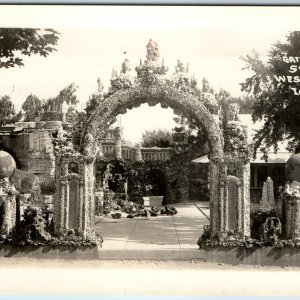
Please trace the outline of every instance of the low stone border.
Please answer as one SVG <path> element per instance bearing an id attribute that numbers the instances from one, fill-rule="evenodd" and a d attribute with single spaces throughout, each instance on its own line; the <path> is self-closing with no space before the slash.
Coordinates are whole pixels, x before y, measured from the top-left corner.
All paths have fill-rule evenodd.
<path id="1" fill-rule="evenodd" d="M 228 264 L 236 264 L 251 265 L 274 266 L 293 266 L 300 267 L 300 248 L 296 248 L 286 247 L 282 248 L 272 247 L 268 247 L 254 247 L 250 248 L 242 247 L 205 247 L 200 250 L 205 252 L 205 260 L 207 261 Z"/>
<path id="2" fill-rule="evenodd" d="M 3 245 L 0 245 L 0 257 L 15 258 L 19 257 L 33 259 L 51 259 L 74 260 L 118 260 L 122 259 L 129 260 L 137 259 L 144 260 L 156 260 L 183 261 L 200 260 L 206 262 L 211 262 L 235 265 L 250 265 L 273 266 L 285 266 L 300 267 L 300 248 L 293 248 L 255 247 L 248 249 L 244 247 L 219 247 L 200 249 L 156 250 L 105 250 L 99 246 L 83 246 L 79 247 L 63 246 L 57 246 L 53 247 L 47 246 L 35 246 L 27 245 L 23 246 Z"/>
<path id="3" fill-rule="evenodd" d="M 101 247 L 95 245 L 75 247 L 69 246 L 52 246 L 46 245 L 42 246 L 24 245 L 25 246 L 18 245 L 0 244 L 0 257 L 22 257 L 38 259 L 46 259 L 83 260 L 89 260 L 98 259 L 98 254 Z"/>

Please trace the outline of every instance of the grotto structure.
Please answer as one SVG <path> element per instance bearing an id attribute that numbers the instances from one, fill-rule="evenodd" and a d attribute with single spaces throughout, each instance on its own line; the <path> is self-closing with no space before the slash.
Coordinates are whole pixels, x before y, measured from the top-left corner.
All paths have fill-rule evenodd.
<path id="1" fill-rule="evenodd" d="M 84 126 L 79 151 L 75 151 L 70 142 L 60 147 L 60 140 L 66 139 L 63 132 L 58 133 L 56 151 L 56 183 L 57 187 L 55 198 L 54 227 L 57 234 L 70 229 L 77 229 L 85 236 L 94 231 L 95 215 L 94 210 L 95 196 L 100 194 L 95 185 L 95 160 L 99 152 L 101 140 L 109 126 L 114 123 L 118 114 L 126 113 L 126 109 L 131 109 L 145 103 L 152 107 L 159 103 L 162 108 L 172 108 L 176 113 L 184 116 L 203 127 L 207 134 L 210 151 L 210 224 L 209 229 L 210 237 L 226 239 L 229 232 L 235 234 L 238 239 L 250 236 L 250 190 L 249 186 L 250 158 L 247 141 L 247 131 L 236 118 L 235 114 L 226 129 L 227 134 L 225 138 L 218 115 L 219 107 L 216 100 L 212 94 L 206 93 L 198 94 L 195 88 L 196 83 L 194 79 L 189 77 L 188 70 L 178 59 L 174 74 L 168 75 L 168 69 L 160 59 L 158 46 L 153 40 L 148 41 L 146 59 L 135 68 L 136 74 L 131 70 L 128 59 L 123 62 L 119 75 L 114 71 L 112 77 L 109 92 L 104 95 L 102 84 L 99 92 L 101 99 L 97 107 L 89 116 Z"/>

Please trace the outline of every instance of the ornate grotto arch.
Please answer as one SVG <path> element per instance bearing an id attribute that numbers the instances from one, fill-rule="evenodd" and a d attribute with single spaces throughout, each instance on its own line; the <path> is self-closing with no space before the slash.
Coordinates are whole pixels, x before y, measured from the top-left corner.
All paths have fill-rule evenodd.
<path id="1" fill-rule="evenodd" d="M 80 172 L 76 175 L 80 183 L 76 198 L 78 202 L 78 215 L 74 219 L 79 221 L 73 226 L 86 236 L 94 230 L 95 180 L 94 162 L 99 150 L 98 146 L 100 142 L 110 125 L 114 123 L 118 114 L 126 113 L 127 109 L 138 107 L 145 102 L 152 106 L 159 104 L 164 108 L 170 107 L 177 113 L 181 114 L 190 119 L 196 124 L 201 125 L 206 131 L 210 148 L 210 237 L 226 237 L 229 229 L 228 224 L 228 195 L 238 198 L 233 200 L 243 213 L 249 205 L 249 166 L 248 159 L 240 164 L 239 149 L 237 153 L 237 160 L 230 162 L 232 156 L 225 153 L 223 133 L 219 127 L 218 106 L 211 95 L 206 93 L 199 93 L 193 78 L 189 78 L 188 71 L 179 60 L 172 76 L 167 75 L 168 68 L 158 61 L 159 56 L 157 44 L 151 40 L 147 45 L 147 55 L 145 61 L 135 68 L 137 75 L 132 77 L 129 61 L 125 59 L 119 75 L 113 70 L 110 89 L 107 94 L 103 94 L 103 84 L 98 80 L 97 106 L 89 116 L 82 133 L 79 152 L 73 150 L 58 154 L 56 158 L 56 165 L 57 191 L 55 199 L 58 214 L 54 215 L 55 228 L 57 233 L 70 229 L 69 214 L 72 212 L 70 208 L 70 194 L 72 190 L 69 179 L 61 183 L 62 174 L 66 178 L 74 172 L 67 166 L 72 159 L 80 164 Z M 227 169 L 228 165 L 227 160 L 231 164 L 239 163 L 233 167 L 237 169 L 242 182 L 237 186 L 233 186 L 234 191 L 228 190 Z M 239 236 L 249 236 L 249 225 L 248 210 L 245 218 L 241 212 L 242 219 L 237 223 L 236 232 Z M 238 132 L 237 136 L 240 138 L 239 124 L 230 124 Z M 236 140 L 233 144 L 235 150 Z"/>
<path id="2" fill-rule="evenodd" d="M 196 91 L 193 79 L 188 78 L 188 69 L 178 60 L 175 72 L 172 76 L 167 76 L 168 68 L 162 63 L 157 62 L 159 57 L 157 44 L 150 40 L 147 46 L 147 57 L 142 65 L 142 61 L 136 69 L 137 75 L 134 79 L 129 73 L 131 69 L 127 60 L 122 64 L 122 68 L 119 77 L 114 70 L 111 82 L 111 87 L 107 95 L 103 96 L 103 87 L 99 80 L 99 93 L 98 97 L 102 100 L 87 121 L 82 136 L 80 149 L 81 153 L 87 157 L 87 161 L 93 161 L 97 151 L 98 141 L 103 138 L 108 127 L 115 122 L 118 114 L 126 113 L 126 110 L 138 107 L 144 103 L 148 103 L 150 107 L 160 103 L 162 108 L 170 107 L 177 113 L 181 114 L 190 119 L 195 123 L 202 126 L 206 131 L 210 148 L 210 194 L 211 210 L 210 227 L 213 235 L 217 235 L 220 231 L 220 223 L 219 219 L 220 211 L 220 179 L 225 180 L 223 159 L 224 153 L 224 144 L 223 135 L 218 123 L 218 115 L 211 112 L 215 104 L 212 99 L 207 99 L 208 95 L 196 96 Z"/>
<path id="3" fill-rule="evenodd" d="M 207 133 L 212 158 L 222 158 L 224 145 L 223 136 L 215 116 L 194 96 L 177 88 L 172 86 L 167 83 L 162 83 L 154 87 L 133 86 L 127 89 L 118 91 L 107 98 L 99 105 L 88 121 L 84 129 L 83 137 L 90 133 L 94 138 L 95 142 L 102 139 L 109 126 L 115 122 L 118 114 L 126 113 L 126 110 L 138 107 L 142 104 L 147 103 L 151 106 L 158 104 L 163 108 L 169 107 L 190 119 L 195 123 L 204 127 Z M 88 142 L 83 138 L 81 144 L 81 150 L 83 154 Z"/>

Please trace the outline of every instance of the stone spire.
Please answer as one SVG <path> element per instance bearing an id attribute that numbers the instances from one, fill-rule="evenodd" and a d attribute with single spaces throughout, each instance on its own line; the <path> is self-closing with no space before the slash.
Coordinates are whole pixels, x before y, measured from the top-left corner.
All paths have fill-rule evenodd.
<path id="1" fill-rule="evenodd" d="M 114 67 L 113 67 L 111 75 L 111 80 L 113 80 L 117 78 L 118 77 L 117 72 Z"/>

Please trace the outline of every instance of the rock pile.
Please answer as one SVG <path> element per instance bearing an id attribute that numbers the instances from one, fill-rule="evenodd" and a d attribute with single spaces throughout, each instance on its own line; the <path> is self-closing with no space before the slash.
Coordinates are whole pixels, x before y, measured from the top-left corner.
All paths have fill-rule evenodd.
<path id="1" fill-rule="evenodd" d="M 120 219 L 123 213 L 127 214 L 126 218 L 143 217 L 155 217 L 159 215 L 173 215 L 177 214 L 176 208 L 171 206 L 157 207 L 145 208 L 144 205 L 125 200 L 113 200 L 104 203 L 104 214 L 108 215 L 110 214 L 113 219 Z"/>

